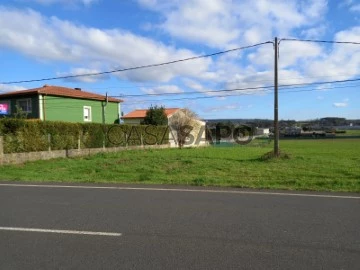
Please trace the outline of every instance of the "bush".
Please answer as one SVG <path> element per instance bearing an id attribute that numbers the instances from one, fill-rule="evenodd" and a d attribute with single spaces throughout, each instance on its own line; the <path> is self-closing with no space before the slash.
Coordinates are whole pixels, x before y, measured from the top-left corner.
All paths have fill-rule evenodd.
<path id="1" fill-rule="evenodd" d="M 164 144 L 168 144 L 169 131 L 167 126 L 141 126 L 119 125 L 105 125 L 94 123 L 73 123 L 49 121 L 44 122 L 39 120 L 31 121 L 20 119 L 0 119 L 0 135 L 4 137 L 4 153 L 43 151 L 48 150 L 49 146 L 53 150 L 74 149 L 78 148 L 79 139 L 81 148 L 100 148 L 105 144 L 106 147 L 139 145 L 143 144 L 147 145 Z"/>

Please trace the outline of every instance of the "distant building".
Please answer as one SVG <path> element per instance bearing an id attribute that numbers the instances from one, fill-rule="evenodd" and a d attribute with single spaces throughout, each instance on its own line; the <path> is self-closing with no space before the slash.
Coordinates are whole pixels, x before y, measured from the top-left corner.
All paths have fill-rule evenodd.
<path id="1" fill-rule="evenodd" d="M 123 118 L 124 124 L 133 125 L 140 125 L 141 123 L 144 119 L 146 115 L 147 109 L 137 109 L 121 117 Z M 168 118 L 172 116 L 175 112 L 179 110 L 179 108 L 167 108 L 166 110 L 165 108 L 165 113 Z"/>
<path id="2" fill-rule="evenodd" d="M 346 118 L 332 117 L 324 117 L 326 118 L 321 118 L 319 121 L 320 126 L 337 126 L 346 125 Z"/>
<path id="3" fill-rule="evenodd" d="M 184 145 L 186 147 L 192 147 L 205 145 L 207 144 L 206 139 L 206 130 L 205 128 L 206 122 L 196 119 L 195 118 L 196 125 L 190 133 L 191 137 L 195 139 L 191 142 L 189 142 Z M 147 109 L 141 109 L 139 110 L 135 110 L 127 114 L 122 117 L 124 124 L 135 125 L 140 125 L 144 119 L 146 115 Z M 165 113 L 167 117 L 168 121 L 168 126 L 170 127 L 169 140 L 171 147 L 178 147 L 176 131 L 171 128 L 171 120 L 173 116 L 177 113 L 181 113 L 181 108 L 165 108 Z"/>
<path id="4" fill-rule="evenodd" d="M 256 128 L 255 135 L 269 135 L 270 133 L 270 128 Z"/>
<path id="5" fill-rule="evenodd" d="M 121 110 L 120 104 L 122 100 L 114 98 L 107 98 L 106 96 L 84 91 L 79 88 L 69 88 L 58 86 L 43 85 L 43 87 L 26 90 L 16 91 L 0 94 L 0 117 L 11 117 L 20 111 L 27 116 L 25 118 L 43 120 L 73 122 L 111 123 L 118 122 Z"/>
<path id="6" fill-rule="evenodd" d="M 302 132 L 302 129 L 299 127 L 287 127 L 282 131 L 284 132 L 282 132 L 284 136 L 300 136 Z"/>

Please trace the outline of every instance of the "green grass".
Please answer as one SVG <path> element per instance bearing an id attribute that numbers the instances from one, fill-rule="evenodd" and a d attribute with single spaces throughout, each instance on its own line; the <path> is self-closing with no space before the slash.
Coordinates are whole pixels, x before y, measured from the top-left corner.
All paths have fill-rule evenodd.
<path id="1" fill-rule="evenodd" d="M 272 150 L 272 144 L 261 147 L 242 146 L 230 147 L 213 147 L 194 149 L 137 150 L 106 154 L 101 154 L 80 158 L 30 162 L 22 165 L 0 166 L 0 179 L 5 180 L 79 182 L 102 183 L 125 183 L 170 184 L 205 186 L 224 186 L 269 189 L 313 190 L 322 191 L 343 191 L 360 192 L 360 139 L 340 139 L 328 140 L 292 140 L 280 141 L 280 147 L 282 151 L 290 155 L 290 158 L 264 160 L 260 159 L 264 154 Z"/>
<path id="2" fill-rule="evenodd" d="M 337 137 L 341 137 L 352 136 L 360 136 L 360 130 L 346 130 L 346 133 L 340 133 L 336 134 Z"/>

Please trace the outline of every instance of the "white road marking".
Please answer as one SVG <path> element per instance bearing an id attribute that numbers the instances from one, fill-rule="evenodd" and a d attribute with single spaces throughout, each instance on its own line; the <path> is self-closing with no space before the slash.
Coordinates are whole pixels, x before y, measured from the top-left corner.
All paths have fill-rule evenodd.
<path id="1" fill-rule="evenodd" d="M 55 185 L 37 184 L 39 185 L 31 184 L 20 184 L 0 183 L 0 186 L 17 187 L 26 187 L 49 188 L 59 188 L 82 189 L 94 189 L 117 190 L 131 190 L 154 191 L 181 192 L 186 192 L 209 193 L 219 193 L 234 194 L 257 195 L 262 195 L 285 196 L 308 197 L 327 198 L 350 199 L 359 199 L 360 201 L 360 196 L 331 195 L 321 194 L 294 193 L 284 192 L 276 192 L 254 191 L 228 190 L 224 190 L 196 189 L 189 189 L 167 188 L 156 188 L 134 187 L 125 187 L 103 186 L 83 186 L 61 185 Z"/>
<path id="2" fill-rule="evenodd" d="M 88 231 L 67 230 L 60 230 L 46 229 L 32 228 L 12 227 L 0 227 L 0 231 L 11 231 L 30 232 L 48 233 L 65 234 L 71 234 L 84 235 L 103 236 L 107 236 L 118 237 L 122 235 L 121 233 L 100 232 Z"/>

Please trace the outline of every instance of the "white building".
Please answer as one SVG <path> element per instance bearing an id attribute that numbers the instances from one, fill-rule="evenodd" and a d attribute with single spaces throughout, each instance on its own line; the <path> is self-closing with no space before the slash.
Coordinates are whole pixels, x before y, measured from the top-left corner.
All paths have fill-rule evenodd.
<path id="1" fill-rule="evenodd" d="M 268 128 L 256 128 L 256 134 L 254 135 L 269 135 L 270 133 L 270 129 Z"/>
<path id="2" fill-rule="evenodd" d="M 197 119 L 193 119 L 193 121 L 190 125 L 192 129 L 183 147 L 194 147 L 203 146 L 207 145 L 206 138 L 206 123 L 203 121 Z M 168 119 L 169 133 L 169 142 L 171 147 L 178 147 L 177 133 L 173 126 L 172 119 L 175 114 L 182 113 L 182 109 L 178 108 L 169 108 L 165 109 L 165 113 Z M 144 119 L 146 115 L 147 109 L 141 109 L 139 110 L 135 110 L 127 114 L 122 117 L 124 124 L 133 125 L 140 125 Z"/>

